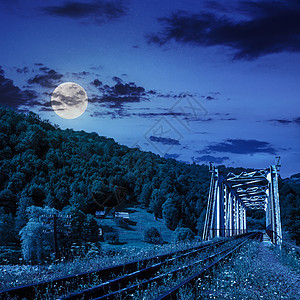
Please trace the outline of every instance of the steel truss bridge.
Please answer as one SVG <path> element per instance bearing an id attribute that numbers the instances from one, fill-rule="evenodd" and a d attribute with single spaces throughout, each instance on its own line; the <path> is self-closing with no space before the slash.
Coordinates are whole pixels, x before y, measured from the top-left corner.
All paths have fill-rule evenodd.
<path id="1" fill-rule="evenodd" d="M 238 175 L 231 173 L 223 174 L 216 168 L 212 164 L 210 165 L 211 179 L 207 209 L 203 235 L 203 240 L 209 240 L 215 237 L 228 237 L 245 233 L 247 232 L 246 213 L 247 209 L 256 209 L 264 210 L 266 214 L 266 232 L 274 245 L 281 245 L 282 239 L 279 199 L 278 184 L 278 174 L 280 166 L 280 157 L 277 156 L 275 165 L 270 166 L 269 168 L 252 172 L 243 172 Z"/>

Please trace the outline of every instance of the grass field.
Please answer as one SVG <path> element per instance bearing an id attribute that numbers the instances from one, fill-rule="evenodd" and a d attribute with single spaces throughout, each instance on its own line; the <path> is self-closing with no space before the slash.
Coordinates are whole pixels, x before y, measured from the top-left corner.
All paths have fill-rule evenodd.
<path id="1" fill-rule="evenodd" d="M 299 257 L 293 249 L 284 247 L 280 250 L 274 246 L 255 241 L 244 247 L 240 252 L 235 254 L 228 262 L 213 272 L 209 277 L 204 280 L 199 280 L 196 293 L 198 299 L 247 299 L 251 300 L 258 299 L 282 299 L 295 300 L 300 299 L 300 266 Z"/>
<path id="2" fill-rule="evenodd" d="M 144 240 L 144 234 L 145 230 L 151 227 L 157 228 L 161 235 L 164 242 L 169 243 L 172 241 L 172 235 L 173 231 L 167 228 L 167 227 L 162 219 L 155 220 L 153 214 L 141 208 L 133 206 L 122 207 L 122 211 L 129 212 L 130 220 L 127 225 L 123 227 L 117 225 L 115 219 L 109 216 L 104 219 L 98 219 L 98 223 L 103 229 L 103 233 L 112 232 L 118 232 L 120 244 L 118 245 L 112 245 L 108 243 L 103 243 L 103 249 L 110 249 L 112 248 L 117 249 L 129 246 L 133 246 L 139 248 L 144 248 L 150 245 L 142 240 Z"/>

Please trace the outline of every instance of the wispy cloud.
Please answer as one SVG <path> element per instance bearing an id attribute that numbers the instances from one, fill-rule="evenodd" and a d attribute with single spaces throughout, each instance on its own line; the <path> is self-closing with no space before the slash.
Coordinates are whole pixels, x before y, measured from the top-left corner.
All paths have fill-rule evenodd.
<path id="1" fill-rule="evenodd" d="M 56 87 L 62 81 L 60 81 L 63 77 L 63 75 L 52 69 L 50 69 L 46 67 L 41 67 L 40 70 L 41 72 L 42 70 L 43 74 L 36 75 L 28 80 L 28 84 L 37 84 L 43 87 L 52 88 Z"/>
<path id="2" fill-rule="evenodd" d="M 42 9 L 42 11 L 49 15 L 59 17 L 70 18 L 76 20 L 84 21 L 88 23 L 92 23 L 101 24 L 121 17 L 126 14 L 127 9 L 124 0 L 114 0 L 110 1 L 102 0 L 97 1 L 67 1 L 60 5 L 56 6 L 49 6 Z"/>
<path id="3" fill-rule="evenodd" d="M 229 160 L 229 158 L 228 156 L 222 157 L 217 157 L 209 155 L 203 155 L 205 156 L 197 157 L 193 157 L 193 161 L 197 163 L 201 163 L 206 162 L 206 163 L 210 162 L 214 162 L 215 163 L 220 164 L 227 160 Z"/>
<path id="4" fill-rule="evenodd" d="M 180 142 L 178 140 L 170 138 L 159 137 L 155 136 L 150 136 L 149 139 L 153 142 L 162 143 L 164 145 L 180 145 Z"/>
<path id="5" fill-rule="evenodd" d="M 277 123 L 277 124 L 281 124 L 285 125 L 292 124 L 300 125 L 300 117 L 292 119 L 274 119 L 270 120 L 270 122 Z"/>
<path id="6" fill-rule="evenodd" d="M 30 71 L 28 66 L 26 66 L 22 68 L 17 68 L 16 71 L 21 74 L 24 73 L 25 74 L 30 72 Z"/>
<path id="7" fill-rule="evenodd" d="M 250 154 L 261 153 L 276 154 L 276 150 L 272 145 L 267 142 L 255 140 L 232 139 L 227 139 L 226 141 L 219 143 L 212 144 L 208 146 L 203 150 L 201 151 L 197 151 L 198 153 L 203 154 L 208 154 L 214 152 L 220 152 L 238 154 Z"/>
<path id="8" fill-rule="evenodd" d="M 154 118 L 166 116 L 185 116 L 188 114 L 186 113 L 182 113 L 178 112 L 178 113 L 170 111 L 168 112 L 158 112 L 140 113 L 132 113 L 133 116 L 137 116 L 147 118 Z"/>
<path id="9" fill-rule="evenodd" d="M 169 159 L 176 159 L 180 157 L 180 154 L 173 153 L 173 154 L 166 153 L 164 156 L 164 158 Z"/>

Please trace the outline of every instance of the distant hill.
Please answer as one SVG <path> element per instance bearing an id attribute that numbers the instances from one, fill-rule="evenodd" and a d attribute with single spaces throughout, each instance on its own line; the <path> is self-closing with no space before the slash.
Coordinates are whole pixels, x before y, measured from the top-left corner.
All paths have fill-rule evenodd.
<path id="1" fill-rule="evenodd" d="M 289 178 L 292 180 L 300 180 L 300 173 L 298 173 L 293 175 Z"/>
<path id="2" fill-rule="evenodd" d="M 296 188 L 297 193 L 299 193 L 300 195 L 300 173 L 296 174 L 295 174 L 288 178 L 283 179 L 283 182 L 287 184 L 292 185 L 295 190 Z"/>
<path id="3" fill-rule="evenodd" d="M 26 221 L 25 212 L 27 207 L 31 205 L 40 206 L 49 206 L 60 210 L 68 206 L 74 206 L 86 213 L 93 213 L 98 210 L 109 209 L 125 202 L 139 205 L 152 212 L 156 216 L 162 218 L 168 227 L 173 230 L 179 226 L 190 227 L 193 231 L 202 230 L 205 214 L 210 178 L 210 174 L 206 165 L 187 164 L 171 159 L 162 158 L 150 152 L 145 152 L 135 148 L 130 148 L 116 143 L 113 139 L 102 137 L 95 133 L 87 133 L 83 131 L 64 130 L 52 125 L 47 121 L 42 121 L 39 116 L 33 113 L 24 114 L 2 107 L 0 111 L 0 213 L 13 215 L 16 230 L 20 230 Z M 284 219 L 294 215 L 295 203 L 299 203 L 299 191 L 294 182 L 298 182 L 299 173 L 288 180 L 283 180 L 280 186 L 281 190 L 282 208 Z M 222 165 L 221 170 L 238 173 L 244 170 L 243 168 L 226 168 Z M 291 222 L 297 222 L 295 234 L 299 225 L 297 221 L 291 218 Z M 288 221 L 286 226 L 291 226 Z"/>

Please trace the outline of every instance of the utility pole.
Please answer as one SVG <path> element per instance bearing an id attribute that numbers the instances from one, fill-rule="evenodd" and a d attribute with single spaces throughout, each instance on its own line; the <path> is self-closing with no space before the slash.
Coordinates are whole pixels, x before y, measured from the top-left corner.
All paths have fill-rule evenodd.
<path id="1" fill-rule="evenodd" d="M 43 221 L 43 224 L 48 225 L 53 225 L 53 229 L 49 230 L 51 231 L 45 230 L 44 231 L 45 234 L 53 233 L 53 239 L 54 247 L 55 259 L 58 260 L 60 259 L 60 253 L 58 245 L 58 233 L 69 235 L 70 231 L 64 229 L 66 228 L 60 228 L 62 229 L 58 230 L 58 221 L 62 219 L 70 219 L 71 217 L 70 215 L 64 216 L 62 215 L 52 214 L 47 216 L 46 215 L 42 215 L 41 217 L 46 219 L 47 220 Z M 64 223 L 63 227 L 69 227 L 72 225 L 69 223 L 65 224 Z"/>
<path id="2" fill-rule="evenodd" d="M 60 259 L 60 254 L 58 250 L 58 246 L 57 231 L 57 216 L 55 213 L 53 216 L 53 232 L 54 244 L 55 256 L 56 260 Z"/>

